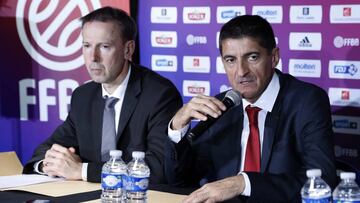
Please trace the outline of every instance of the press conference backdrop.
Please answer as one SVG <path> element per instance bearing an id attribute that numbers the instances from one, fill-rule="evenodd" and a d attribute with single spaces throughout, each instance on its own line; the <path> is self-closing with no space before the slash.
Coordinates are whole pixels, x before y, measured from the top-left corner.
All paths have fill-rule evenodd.
<path id="1" fill-rule="evenodd" d="M 360 2 L 346 0 L 336 1 L 332 0 L 324 1 L 284 1 L 280 0 L 256 1 L 247 1 L 229 0 L 225 1 L 199 0 L 195 1 L 191 0 L 176 1 L 162 0 L 146 0 L 139 3 L 140 62 L 165 76 L 173 81 L 182 93 L 185 102 L 197 94 L 215 95 L 230 88 L 219 54 L 218 47 L 219 30 L 223 24 L 235 16 L 247 14 L 254 14 L 262 16 L 271 23 L 275 32 L 277 45 L 280 49 L 281 61 L 277 68 L 298 78 L 318 85 L 328 92 L 332 109 L 333 128 L 336 133 L 335 142 L 335 154 L 337 159 L 345 162 L 353 167 L 360 169 L 360 56 L 359 40 L 360 36 Z"/>
<path id="2" fill-rule="evenodd" d="M 270 21 L 275 31 L 277 43 L 281 50 L 281 62 L 277 68 L 290 73 L 303 80 L 319 85 L 328 92 L 332 106 L 334 129 L 336 133 L 335 142 L 336 157 L 355 167 L 360 168 L 359 154 L 360 132 L 360 57 L 359 52 L 360 2 L 350 1 L 294 1 L 290 4 L 283 1 L 241 1 L 185 0 L 181 1 L 169 0 L 139 0 L 138 17 L 141 64 L 147 66 L 172 80 L 183 94 L 185 103 L 197 93 L 213 95 L 230 88 L 219 56 L 217 41 L 220 27 L 234 15 L 253 14 L 261 15 Z M 29 159 L 35 147 L 50 135 L 57 126 L 66 118 L 72 91 L 78 86 L 90 79 L 84 67 L 81 52 L 81 39 L 78 18 L 99 7 L 110 5 L 129 10 L 129 1 L 94 0 L 78 1 L 66 0 L 62 1 L 28 1 L 24 0 L 12 1 L 0 1 L 0 151 L 15 150 L 23 163 Z"/>
<path id="3" fill-rule="evenodd" d="M 109 5 L 129 11 L 129 1 L 95 0 L 78 1 L 68 0 L 34 1 L 27 0 L 9 1 L 0 0 L 0 151 L 6 151 L 15 150 L 23 163 L 29 160 L 36 146 L 48 137 L 55 129 L 66 118 L 72 91 L 77 87 L 90 79 L 84 66 L 81 50 L 82 42 L 79 18 L 93 10 L 104 6 Z"/>

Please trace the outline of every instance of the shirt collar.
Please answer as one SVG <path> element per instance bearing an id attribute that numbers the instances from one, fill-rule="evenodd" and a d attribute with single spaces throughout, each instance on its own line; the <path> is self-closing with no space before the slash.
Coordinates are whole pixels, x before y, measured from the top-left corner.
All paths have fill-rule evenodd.
<path id="1" fill-rule="evenodd" d="M 112 94 L 109 94 L 105 89 L 103 84 L 101 85 L 102 89 L 102 94 L 103 98 L 108 97 L 114 97 L 119 99 L 120 100 L 124 97 L 127 86 L 129 79 L 131 71 L 131 65 L 129 65 L 129 70 L 125 78 L 122 83 L 118 86 Z"/>
<path id="2" fill-rule="evenodd" d="M 275 71 L 270 82 L 264 91 L 256 102 L 252 104 L 246 100 L 242 98 L 244 112 L 245 111 L 245 107 L 249 105 L 250 104 L 251 106 L 255 106 L 267 111 L 267 112 L 271 112 L 275 103 L 277 96 L 280 90 L 280 86 L 279 77 Z"/>

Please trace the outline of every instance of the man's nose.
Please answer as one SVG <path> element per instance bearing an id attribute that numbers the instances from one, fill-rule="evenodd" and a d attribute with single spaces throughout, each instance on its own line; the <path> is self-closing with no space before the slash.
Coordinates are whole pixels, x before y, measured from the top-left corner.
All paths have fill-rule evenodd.
<path id="1" fill-rule="evenodd" d="M 100 59 L 99 54 L 99 50 L 97 48 L 93 48 L 91 51 L 91 60 L 94 62 L 99 62 Z"/>
<path id="2" fill-rule="evenodd" d="M 239 62 L 236 68 L 236 72 L 237 76 L 243 77 L 244 76 L 249 72 L 249 68 L 247 64 L 243 62 Z"/>

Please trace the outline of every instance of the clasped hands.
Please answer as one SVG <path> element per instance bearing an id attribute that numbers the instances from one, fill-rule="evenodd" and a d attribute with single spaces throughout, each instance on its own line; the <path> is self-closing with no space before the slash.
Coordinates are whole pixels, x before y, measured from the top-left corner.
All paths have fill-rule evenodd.
<path id="1" fill-rule="evenodd" d="M 45 152 L 45 157 L 42 163 L 42 171 L 48 175 L 53 177 L 55 176 L 62 177 L 69 180 L 81 180 L 82 178 L 81 174 L 82 168 L 82 163 L 80 158 L 75 152 L 75 148 L 72 147 L 68 148 L 62 146 L 58 144 L 53 144 L 51 148 Z"/>

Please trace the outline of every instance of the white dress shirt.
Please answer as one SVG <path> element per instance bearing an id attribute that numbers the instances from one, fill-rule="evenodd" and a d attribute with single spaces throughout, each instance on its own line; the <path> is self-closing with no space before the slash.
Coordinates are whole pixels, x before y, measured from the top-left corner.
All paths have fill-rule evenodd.
<path id="1" fill-rule="evenodd" d="M 272 111 L 274 105 L 278 94 L 280 89 L 280 84 L 278 75 L 275 72 L 269 84 L 258 100 L 252 104 L 247 101 L 248 100 L 242 99 L 244 116 L 243 123 L 243 129 L 241 139 L 241 162 L 239 174 L 243 174 L 245 181 L 245 188 L 242 194 L 246 196 L 250 196 L 251 192 L 251 184 L 247 175 L 243 172 L 244 166 L 246 147 L 250 131 L 249 130 L 249 120 L 245 108 L 248 105 L 255 106 L 261 108 L 261 110 L 258 115 L 258 124 L 260 140 L 261 152 L 262 154 L 262 150 L 264 134 L 265 121 L 267 113 Z M 189 128 L 189 124 L 183 128 L 179 130 L 172 130 L 171 127 L 172 119 L 168 126 L 168 136 L 173 142 L 178 143 L 181 139 L 186 133 Z"/>
<path id="2" fill-rule="evenodd" d="M 131 71 L 131 67 L 129 64 L 129 70 L 125 78 L 122 83 L 118 86 L 112 94 L 109 94 L 105 89 L 103 84 L 101 85 L 102 89 L 102 95 L 104 99 L 106 96 L 111 97 L 115 97 L 119 99 L 117 103 L 116 103 L 114 107 L 115 113 L 115 129 L 116 133 L 118 132 L 118 128 L 120 117 L 121 110 L 122 108 L 123 102 L 129 79 Z M 87 181 L 87 171 L 88 163 L 83 163 L 82 166 L 82 180 Z M 43 160 L 39 161 L 34 164 L 34 171 L 40 174 L 46 174 L 39 170 L 39 165 Z"/>

